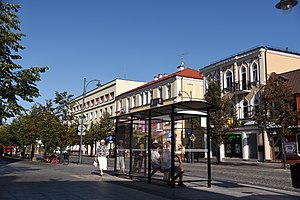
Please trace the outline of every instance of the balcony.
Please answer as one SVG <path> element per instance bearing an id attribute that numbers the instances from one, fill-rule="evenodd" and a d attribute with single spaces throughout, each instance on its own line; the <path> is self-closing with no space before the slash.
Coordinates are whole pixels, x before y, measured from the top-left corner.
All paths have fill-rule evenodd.
<path id="1" fill-rule="evenodd" d="M 233 93 L 236 94 L 246 94 L 251 92 L 250 82 L 235 82 L 234 85 L 234 89 Z"/>

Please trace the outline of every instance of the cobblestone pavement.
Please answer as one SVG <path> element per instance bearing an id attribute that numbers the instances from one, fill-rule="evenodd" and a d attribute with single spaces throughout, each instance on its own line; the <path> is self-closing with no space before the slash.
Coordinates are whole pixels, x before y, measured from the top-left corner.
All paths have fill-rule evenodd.
<path id="1" fill-rule="evenodd" d="M 10 200 L 19 199 L 53 199 L 57 200 L 62 199 L 106 199 L 113 200 L 128 199 L 133 200 L 137 199 L 150 200 L 185 199 L 189 200 L 204 199 L 270 199 L 274 200 L 285 199 L 300 199 L 300 193 L 296 192 L 273 189 L 251 185 L 239 184 L 213 181 L 210 189 L 203 183 L 187 183 L 188 187 L 184 188 L 171 188 L 160 182 L 153 181 L 151 185 L 143 179 L 130 179 L 123 177 L 117 177 L 112 175 L 111 171 L 107 171 L 103 177 L 100 177 L 96 169 L 91 165 L 79 165 L 72 163 L 68 165 L 43 163 L 39 161 L 33 162 L 34 161 L 11 159 L 0 159 L 0 199 Z"/>

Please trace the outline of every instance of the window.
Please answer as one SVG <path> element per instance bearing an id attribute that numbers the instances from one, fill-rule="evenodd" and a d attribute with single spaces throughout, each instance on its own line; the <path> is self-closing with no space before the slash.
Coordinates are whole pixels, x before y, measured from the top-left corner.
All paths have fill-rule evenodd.
<path id="1" fill-rule="evenodd" d="M 101 118 L 103 116 L 103 112 L 101 108 L 100 110 L 99 117 Z"/>
<path id="2" fill-rule="evenodd" d="M 93 112 L 91 112 L 90 115 L 90 120 L 94 119 L 93 118 Z"/>
<path id="3" fill-rule="evenodd" d="M 166 99 L 172 98 L 171 97 L 171 85 L 167 85 L 166 88 Z"/>
<path id="4" fill-rule="evenodd" d="M 113 113 L 113 108 L 114 107 L 110 106 L 110 113 L 111 117 Z"/>
<path id="5" fill-rule="evenodd" d="M 159 87 L 158 90 L 158 98 L 163 98 L 163 96 L 162 87 Z"/>
<path id="6" fill-rule="evenodd" d="M 99 103 L 99 98 L 95 98 L 97 99 L 94 101 L 96 101 L 96 105 L 100 104 Z"/>
<path id="7" fill-rule="evenodd" d="M 122 100 L 119 100 L 118 107 L 118 111 L 122 112 Z"/>
<path id="8" fill-rule="evenodd" d="M 95 111 L 95 115 L 94 118 L 97 119 L 98 115 L 98 111 Z"/>
<path id="9" fill-rule="evenodd" d="M 150 90 L 149 93 L 149 97 L 147 103 L 150 104 L 150 103 L 153 98 L 153 90 Z"/>
<path id="10" fill-rule="evenodd" d="M 136 96 L 133 96 L 132 99 L 132 108 L 136 107 Z"/>
<path id="11" fill-rule="evenodd" d="M 255 62 L 252 66 L 252 82 L 257 82 L 258 80 L 258 68 L 256 63 Z"/>
<path id="12" fill-rule="evenodd" d="M 114 100 L 114 92 L 111 92 L 110 95 L 110 100 Z"/>
<path id="13" fill-rule="evenodd" d="M 252 114 L 253 116 L 257 113 L 259 112 L 259 99 L 257 95 L 257 93 L 254 97 L 253 106 Z"/>
<path id="14" fill-rule="evenodd" d="M 105 97 L 105 101 L 106 103 L 109 99 L 109 94 L 106 94 Z"/>
<path id="15" fill-rule="evenodd" d="M 86 121 L 88 121 L 88 113 L 86 113 Z"/>
<path id="16" fill-rule="evenodd" d="M 241 90 L 246 90 L 247 86 L 246 77 L 246 68 L 243 66 L 242 65 L 241 72 Z"/>
<path id="17" fill-rule="evenodd" d="M 225 88 L 231 88 L 232 86 L 232 79 L 233 81 L 232 76 L 232 72 L 231 71 L 227 71 L 225 76 L 226 76 Z"/>
<path id="18" fill-rule="evenodd" d="M 101 96 L 100 99 L 100 103 L 103 103 L 104 101 L 104 96 Z"/>
<path id="19" fill-rule="evenodd" d="M 243 108 L 242 106 L 243 111 L 242 109 L 243 115 L 244 118 L 248 118 L 249 117 L 248 102 L 245 98 L 243 102 Z"/>

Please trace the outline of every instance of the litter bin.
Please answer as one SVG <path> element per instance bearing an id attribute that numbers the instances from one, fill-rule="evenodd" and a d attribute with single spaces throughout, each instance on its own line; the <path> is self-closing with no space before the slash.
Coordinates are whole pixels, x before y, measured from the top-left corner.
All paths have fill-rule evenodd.
<path id="1" fill-rule="evenodd" d="M 292 184 L 294 188 L 299 188 L 300 190 L 300 163 L 295 163 L 297 164 L 291 164 L 290 167 L 291 174 Z"/>

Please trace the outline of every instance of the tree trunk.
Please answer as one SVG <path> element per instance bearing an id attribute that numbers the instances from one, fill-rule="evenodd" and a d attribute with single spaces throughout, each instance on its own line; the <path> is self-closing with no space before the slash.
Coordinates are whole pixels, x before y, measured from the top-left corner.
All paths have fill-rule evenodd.
<path id="1" fill-rule="evenodd" d="M 220 147 L 221 146 L 217 145 L 216 152 L 216 164 L 220 165 L 219 164 L 221 163 L 220 154 Z"/>
<path id="2" fill-rule="evenodd" d="M 283 137 L 281 136 L 282 151 L 282 156 L 283 168 L 286 169 L 286 162 L 287 164 L 286 156 L 285 141 L 285 137 Z"/>

